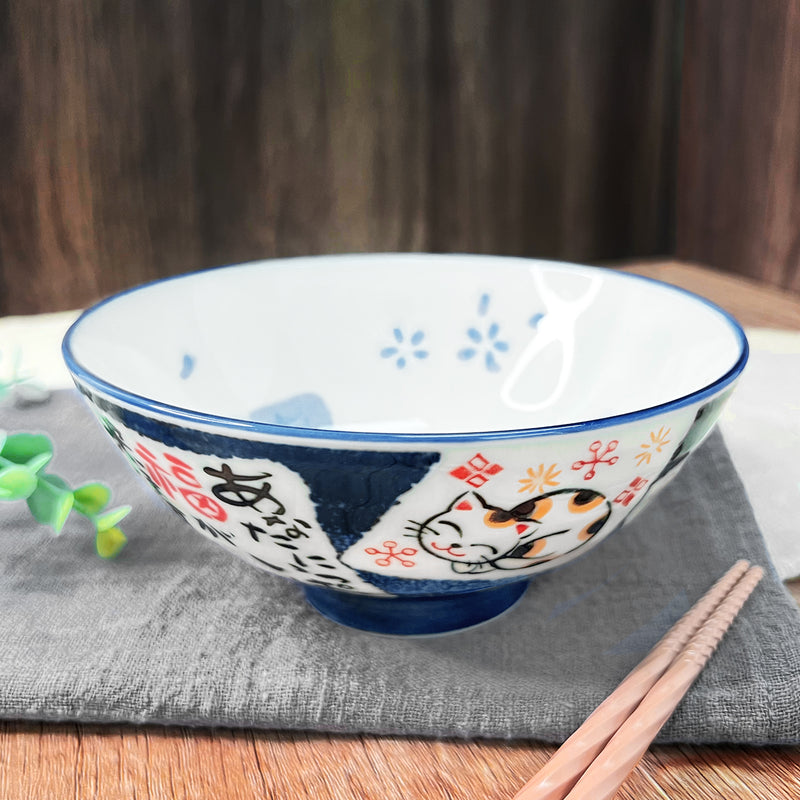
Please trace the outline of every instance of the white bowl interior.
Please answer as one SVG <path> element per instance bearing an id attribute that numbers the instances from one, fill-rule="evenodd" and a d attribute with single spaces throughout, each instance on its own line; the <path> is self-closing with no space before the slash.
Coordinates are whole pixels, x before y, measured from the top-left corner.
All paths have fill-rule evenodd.
<path id="1" fill-rule="evenodd" d="M 738 327 L 713 306 L 678 289 L 613 271 L 548 262 L 477 256 L 369 255 L 275 260 L 197 273 L 148 285 L 113 298 L 82 316 L 67 340 L 75 365 L 114 387 L 161 403 L 216 416 L 291 425 L 355 431 L 410 432 L 464 432 L 518 429 L 581 422 L 650 408 L 699 391 L 728 373 L 742 355 L 743 341 Z"/>

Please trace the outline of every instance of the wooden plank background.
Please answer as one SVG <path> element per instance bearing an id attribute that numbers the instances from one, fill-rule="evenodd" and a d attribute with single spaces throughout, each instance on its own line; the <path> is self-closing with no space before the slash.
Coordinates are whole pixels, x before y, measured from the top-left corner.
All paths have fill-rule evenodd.
<path id="1" fill-rule="evenodd" d="M 677 255 L 684 258 L 711 264 L 745 275 L 755 276 L 773 284 L 800 293 L 800 0 L 698 0 L 687 2 L 681 112 Z"/>
<path id="2" fill-rule="evenodd" d="M 445 250 L 529 254 L 581 259 L 664 253 L 671 245 L 679 4 L 670 0 L 586 0 L 558 3 L 523 0 L 347 0 L 339 2 L 272 0 L 210 3 L 187 0 L 132 2 L 9 0 L 0 8 L 0 171 L 0 314 L 75 307 L 123 286 L 190 269 L 267 256 L 369 250 Z"/>
<path id="3" fill-rule="evenodd" d="M 590 261 L 671 254 L 733 270 L 800 291 L 800 195 L 797 140 L 800 135 L 800 0 L 651 0 L 502 0 L 243 0 L 233 3 L 149 0 L 115 3 L 98 0 L 4 0 L 0 13 L 0 315 L 79 307 L 113 291 L 156 277 L 226 263 L 272 256 L 371 250 L 465 251 L 516 254 Z"/>

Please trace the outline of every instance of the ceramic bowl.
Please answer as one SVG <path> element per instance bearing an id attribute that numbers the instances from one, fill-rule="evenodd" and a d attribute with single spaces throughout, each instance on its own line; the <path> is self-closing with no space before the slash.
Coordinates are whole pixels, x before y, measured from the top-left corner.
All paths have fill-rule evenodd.
<path id="1" fill-rule="evenodd" d="M 587 553 L 647 502 L 712 428 L 747 359 L 747 339 L 733 318 L 703 299 L 665 284 L 610 270 L 515 258 L 392 254 L 318 257 L 265 261 L 189 274 L 146 285 L 112 297 L 85 312 L 65 336 L 63 352 L 73 378 L 107 431 L 142 476 L 194 529 L 257 568 L 300 582 L 311 605 L 335 621 L 367 630 L 395 634 L 429 634 L 469 627 L 503 612 L 523 594 L 530 578 Z"/>

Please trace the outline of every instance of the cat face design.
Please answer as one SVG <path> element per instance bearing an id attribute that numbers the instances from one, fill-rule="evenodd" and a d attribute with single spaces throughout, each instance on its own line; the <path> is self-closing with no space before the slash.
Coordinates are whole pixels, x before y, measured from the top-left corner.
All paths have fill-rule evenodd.
<path id="1" fill-rule="evenodd" d="M 601 493 L 584 489 L 565 489 L 536 497 L 507 510 L 489 504 L 478 492 L 468 492 L 459 496 L 445 509 L 421 523 L 412 523 L 411 530 L 424 550 L 437 557 L 451 562 L 455 572 L 484 572 L 496 569 L 524 569 L 575 549 L 588 540 L 603 527 L 612 507 Z"/>

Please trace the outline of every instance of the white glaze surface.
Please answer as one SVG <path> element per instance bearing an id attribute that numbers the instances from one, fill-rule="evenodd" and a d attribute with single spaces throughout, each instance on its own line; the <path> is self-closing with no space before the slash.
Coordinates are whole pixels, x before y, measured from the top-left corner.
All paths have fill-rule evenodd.
<path id="1" fill-rule="evenodd" d="M 472 256 L 372 255 L 280 260 L 209 271 L 162 282 L 124 294 L 93 310 L 71 335 L 73 358 L 87 371 L 124 390 L 179 407 L 227 417 L 356 431 L 437 432 L 506 430 L 566 424 L 626 413 L 668 402 L 702 389 L 732 368 L 741 354 L 741 340 L 730 321 L 712 306 L 678 289 L 612 271 L 517 259 Z"/>

